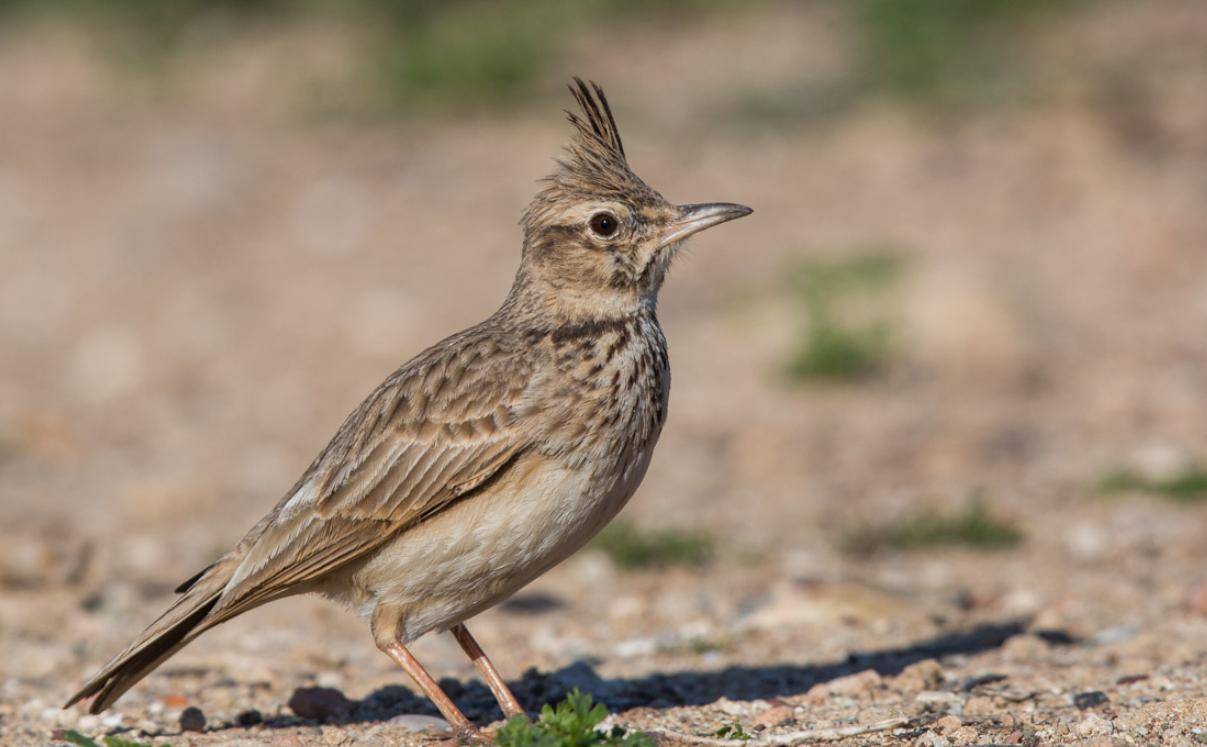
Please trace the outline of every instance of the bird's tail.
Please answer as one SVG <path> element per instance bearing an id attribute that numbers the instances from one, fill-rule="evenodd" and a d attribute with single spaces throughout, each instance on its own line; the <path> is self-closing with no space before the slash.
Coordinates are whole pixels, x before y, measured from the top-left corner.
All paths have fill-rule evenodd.
<path id="1" fill-rule="evenodd" d="M 143 631 L 141 635 L 122 652 L 111 660 L 82 687 L 63 707 L 69 707 L 86 698 L 95 696 L 88 708 L 90 713 L 98 713 L 106 709 L 124 693 L 173 654 L 204 631 L 228 617 L 209 615 L 221 597 L 232 570 L 220 561 L 183 584 L 176 590 L 182 594 L 172 606 Z"/>

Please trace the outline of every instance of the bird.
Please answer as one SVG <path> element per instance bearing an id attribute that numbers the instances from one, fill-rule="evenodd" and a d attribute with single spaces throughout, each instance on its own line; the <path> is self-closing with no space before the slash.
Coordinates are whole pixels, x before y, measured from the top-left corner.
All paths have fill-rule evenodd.
<path id="1" fill-rule="evenodd" d="M 659 291 L 685 239 L 701 230 L 751 214 L 751 208 L 730 202 L 673 204 L 631 170 L 612 111 L 600 85 L 574 77 L 570 89 L 578 109 L 566 112 L 572 138 L 521 217 L 522 257 L 511 289 L 493 315 L 421 352 L 392 373 L 343 421 L 336 434 L 282 498 L 230 551 L 181 584 L 170 607 L 86 682 L 64 707 L 86 700 L 89 712 L 99 713 L 202 632 L 269 601 L 312 592 L 344 604 L 367 620 L 376 646 L 405 671 L 459 735 L 470 737 L 479 732 L 406 647 L 427 632 L 451 632 L 509 719 L 526 713 L 465 625 L 467 620 L 502 601 L 579 549 L 619 512 L 642 481 L 667 416 L 670 376 L 667 343 L 656 314 Z"/>

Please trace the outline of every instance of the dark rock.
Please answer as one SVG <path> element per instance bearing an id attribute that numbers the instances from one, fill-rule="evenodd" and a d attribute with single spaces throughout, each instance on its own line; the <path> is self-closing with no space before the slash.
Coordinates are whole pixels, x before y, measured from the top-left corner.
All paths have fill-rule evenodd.
<path id="1" fill-rule="evenodd" d="M 1085 710 L 1097 707 L 1105 704 L 1109 702 L 1108 696 L 1104 693 L 1100 691 L 1089 691 L 1081 693 L 1075 694 L 1073 698 L 1073 704 L 1080 710 Z"/>
<path id="2" fill-rule="evenodd" d="M 206 718 L 202 710 L 194 706 L 191 706 L 184 709 L 179 718 L 179 723 L 180 727 L 183 732 L 200 732 L 204 730 L 206 725 Z"/>
<path id="3" fill-rule="evenodd" d="M 263 722 L 263 715 L 257 710 L 252 709 L 241 712 L 237 715 L 235 721 L 241 727 L 248 727 L 257 725 Z"/>
<path id="4" fill-rule="evenodd" d="M 300 718 L 314 720 L 323 721 L 338 717 L 348 712 L 352 703 L 342 692 L 334 688 L 316 687 L 296 689 L 288 702 L 288 706 L 292 712 Z"/>

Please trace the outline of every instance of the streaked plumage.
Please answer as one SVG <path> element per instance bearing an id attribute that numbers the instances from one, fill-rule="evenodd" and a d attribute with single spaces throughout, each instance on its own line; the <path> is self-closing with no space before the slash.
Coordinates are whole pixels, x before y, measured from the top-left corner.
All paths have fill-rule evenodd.
<path id="1" fill-rule="evenodd" d="M 370 619 L 376 643 L 411 672 L 454 725 L 469 726 L 413 661 L 403 646 L 428 631 L 451 628 L 503 599 L 579 548 L 622 508 L 643 477 L 666 416 L 670 376 L 666 344 L 654 310 L 666 269 L 685 235 L 750 212 L 732 204 L 673 206 L 629 170 L 613 115 L 600 89 L 577 80 L 573 91 L 582 113 L 568 115 L 575 132 L 567 153 L 523 215 L 524 251 L 513 288 L 499 310 L 486 320 L 433 346 L 399 368 L 363 401 L 294 486 L 233 550 L 178 588 L 178 600 L 131 645 L 94 676 L 68 704 L 95 695 L 89 710 L 101 711 L 167 657 L 206 629 L 266 602 L 302 592 L 318 592 L 345 603 Z M 484 655 L 475 660 L 485 675 L 495 674 Z M 457 637 L 469 654 L 468 633 L 460 626 Z M 495 691 L 507 711 L 509 693 Z"/>

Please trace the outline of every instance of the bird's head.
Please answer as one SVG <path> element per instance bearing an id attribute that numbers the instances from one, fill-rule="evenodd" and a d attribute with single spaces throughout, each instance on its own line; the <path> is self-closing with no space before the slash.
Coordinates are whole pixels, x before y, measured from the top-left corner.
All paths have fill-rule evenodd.
<path id="1" fill-rule="evenodd" d="M 523 285 L 570 316 L 604 318 L 630 313 L 645 305 L 653 305 L 671 261 L 684 240 L 698 231 L 752 213 L 750 208 L 732 203 L 673 204 L 641 180 L 629 167 L 616 123 L 601 87 L 576 79 L 571 89 L 580 111 L 566 113 L 575 131 L 563 157 L 523 215 L 524 254 L 517 286 Z"/>

